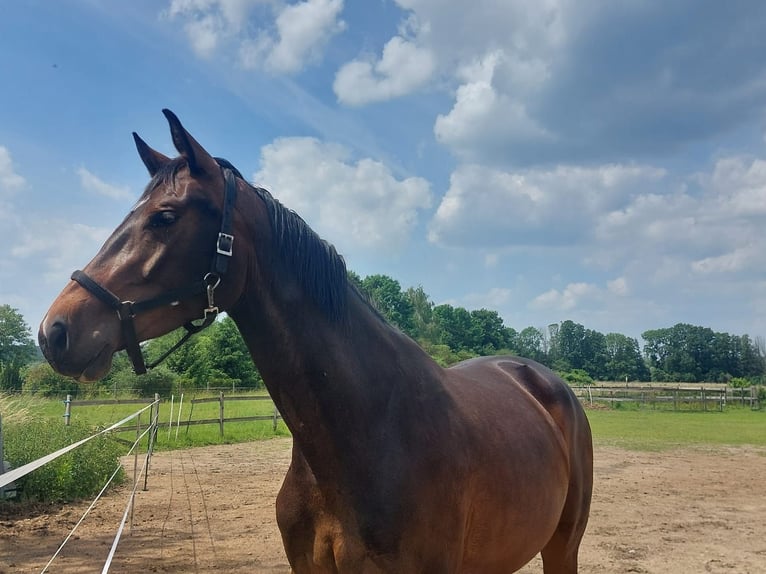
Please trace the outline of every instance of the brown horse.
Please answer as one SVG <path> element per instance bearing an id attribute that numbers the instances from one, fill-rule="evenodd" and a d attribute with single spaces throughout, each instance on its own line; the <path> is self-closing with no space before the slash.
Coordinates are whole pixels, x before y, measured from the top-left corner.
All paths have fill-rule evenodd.
<path id="1" fill-rule="evenodd" d="M 271 395 L 293 435 L 292 461 L 276 502 L 277 518 L 289 562 L 296 573 L 462 573 L 491 574 L 517 571 L 540 551 L 546 574 L 577 573 L 578 548 L 588 520 L 592 486 L 592 441 L 585 413 L 567 385 L 543 365 L 513 357 L 477 358 L 443 370 L 413 341 L 386 322 L 348 280 L 343 259 L 293 212 L 283 207 L 267 191 L 248 185 L 226 161 L 215 159 L 194 140 L 171 112 L 164 110 L 179 157 L 173 160 L 155 151 L 134 134 L 138 151 L 152 178 L 141 199 L 83 271 L 78 271 L 53 303 L 40 328 L 38 341 L 55 370 L 82 380 L 97 380 L 109 371 L 113 353 L 127 347 L 138 373 L 145 370 L 138 342 L 161 335 L 204 316 L 203 326 L 224 309 L 236 322 Z"/>

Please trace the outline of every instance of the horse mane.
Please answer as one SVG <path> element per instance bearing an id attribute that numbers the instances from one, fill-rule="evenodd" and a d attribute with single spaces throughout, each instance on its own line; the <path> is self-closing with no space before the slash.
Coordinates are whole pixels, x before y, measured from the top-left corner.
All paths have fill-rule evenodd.
<path id="1" fill-rule="evenodd" d="M 228 161 L 222 158 L 214 158 L 221 168 L 230 170 L 239 178 L 265 203 L 273 235 L 274 261 L 285 272 L 290 274 L 298 280 L 302 288 L 331 320 L 340 321 L 346 316 L 348 287 L 378 315 L 383 318 L 364 294 L 360 292 L 348 279 L 345 261 L 332 244 L 322 239 L 297 213 L 281 204 L 268 190 L 249 184 L 240 172 Z M 147 186 L 145 195 L 158 186 L 165 185 L 174 186 L 177 174 L 187 163 L 184 158 L 180 157 L 160 166 Z"/>
<path id="2" fill-rule="evenodd" d="M 214 158 L 222 168 L 229 169 L 252 189 L 265 204 L 272 230 L 276 259 L 286 271 L 291 273 L 297 278 L 305 292 L 310 296 L 331 319 L 338 321 L 345 317 L 347 305 L 347 290 L 349 283 L 345 261 L 332 244 L 324 240 L 294 211 L 284 206 L 266 189 L 251 185 L 231 163 L 222 158 Z"/>
<path id="3" fill-rule="evenodd" d="M 339 321 L 345 316 L 347 305 L 347 291 L 349 284 L 345 261 L 332 244 L 320 238 L 297 213 L 281 204 L 268 190 L 247 184 L 265 204 L 271 225 L 276 259 L 283 269 L 297 278 L 304 290 L 332 320 Z"/>

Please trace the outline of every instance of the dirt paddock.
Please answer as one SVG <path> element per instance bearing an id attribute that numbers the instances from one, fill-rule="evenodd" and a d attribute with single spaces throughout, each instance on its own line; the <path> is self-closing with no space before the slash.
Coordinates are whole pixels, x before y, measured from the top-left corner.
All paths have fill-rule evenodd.
<path id="1" fill-rule="evenodd" d="M 595 470 L 596 480 L 591 518 L 581 551 L 581 573 L 628 573 L 686 574 L 703 573 L 753 574 L 766 572 L 766 449 L 742 449 L 688 450 L 657 453 L 637 452 L 597 445 Z M 110 570 L 114 572 L 166 572 L 290 573 L 274 518 L 274 500 L 289 462 L 290 438 L 261 442 L 211 447 L 157 454 L 152 460 L 148 491 L 137 494 L 132 531 L 127 525 Z M 41 508 L 34 516 L 0 515 L 0 573 L 40 572 L 85 509 L 88 503 Z M 100 501 L 48 571 L 55 573 L 101 572 L 126 506 L 128 487 L 123 485 Z M 521 571 L 526 574 L 543 572 L 539 557 Z"/>

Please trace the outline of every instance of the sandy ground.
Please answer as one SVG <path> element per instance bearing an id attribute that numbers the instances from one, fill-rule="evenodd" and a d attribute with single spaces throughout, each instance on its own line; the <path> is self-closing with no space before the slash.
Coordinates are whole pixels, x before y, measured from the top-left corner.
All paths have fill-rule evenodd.
<path id="1" fill-rule="evenodd" d="M 581 550 L 581 573 L 638 573 L 677 574 L 712 573 L 743 574 L 766 573 L 766 449 L 689 450 L 658 453 L 634 452 L 611 447 L 596 446 L 596 482 L 590 523 Z M 274 500 L 289 462 L 290 438 L 253 443 L 210 447 L 154 455 L 146 493 L 138 489 L 132 530 L 128 524 L 117 548 L 110 572 L 169 572 L 290 573 L 274 518 Z M 62 506 L 42 506 L 32 515 L 0 514 L 0 573 L 40 572 L 87 506 L 87 502 Z M 126 484 L 102 498 L 48 571 L 55 573 L 101 572 L 126 507 L 129 489 Z M 521 571 L 526 574 L 543 572 L 539 557 Z"/>

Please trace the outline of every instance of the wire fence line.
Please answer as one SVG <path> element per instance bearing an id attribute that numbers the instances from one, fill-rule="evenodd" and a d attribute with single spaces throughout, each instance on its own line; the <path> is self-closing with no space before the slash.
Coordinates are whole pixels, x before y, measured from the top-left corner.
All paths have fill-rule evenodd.
<path id="1" fill-rule="evenodd" d="M 126 456 L 134 455 L 133 487 L 129 496 L 125 511 L 112 544 L 109 554 L 102 570 L 102 574 L 108 572 L 129 515 L 132 523 L 132 511 L 140 478 L 147 475 L 154 443 L 156 438 L 159 415 L 159 397 L 155 395 L 155 400 L 149 404 L 108 427 L 85 438 L 15 469 L 0 475 L 0 488 L 4 487 L 77 448 L 99 436 L 119 429 L 132 420 L 136 419 L 137 435 Z M 41 574 L 45 573 L 60 553 L 115 478 L 122 467 L 121 462 L 113 472 L 80 518 L 43 568 Z M 147 450 L 140 473 L 137 470 L 138 452 L 137 448 L 140 443 L 148 435 Z M 151 408 L 150 424 L 140 433 L 140 415 Z M 146 480 L 144 480 L 144 489 L 146 489 Z"/>
<path id="2" fill-rule="evenodd" d="M 50 462 L 101 435 L 113 431 L 121 426 L 137 417 L 142 413 L 160 402 L 155 401 L 118 422 L 92 435 L 29 463 L 0 475 L 0 488 L 1 488 Z"/>
<path id="3" fill-rule="evenodd" d="M 92 501 L 78 521 L 73 527 L 41 571 L 41 574 L 44 574 L 69 541 L 79 527 L 94 507 L 103 494 L 122 468 L 121 462 L 117 466 L 102 488 Z M 151 425 L 138 437 L 129 450 L 126 456 L 132 454 L 140 441 L 146 434 L 152 430 Z M 136 489 L 135 488 L 131 494 L 131 503 Z M 116 539 L 118 540 L 121 533 L 119 531 Z M 134 483 L 136 483 L 135 476 Z"/>
<path id="4" fill-rule="evenodd" d="M 110 567 L 126 523 L 129 515 L 131 519 L 131 529 L 132 527 L 132 518 L 136 492 L 140 478 L 148 473 L 148 468 L 151 455 L 151 448 L 148 448 L 144 463 L 140 471 L 137 475 L 134 468 L 134 483 L 124 512 L 119 526 L 114 538 L 111 548 L 102 570 L 102 574 L 106 574 Z M 135 444 L 136 446 L 147 432 L 156 433 L 156 420 L 153 420 L 154 424 L 138 437 L 137 436 Z"/>

